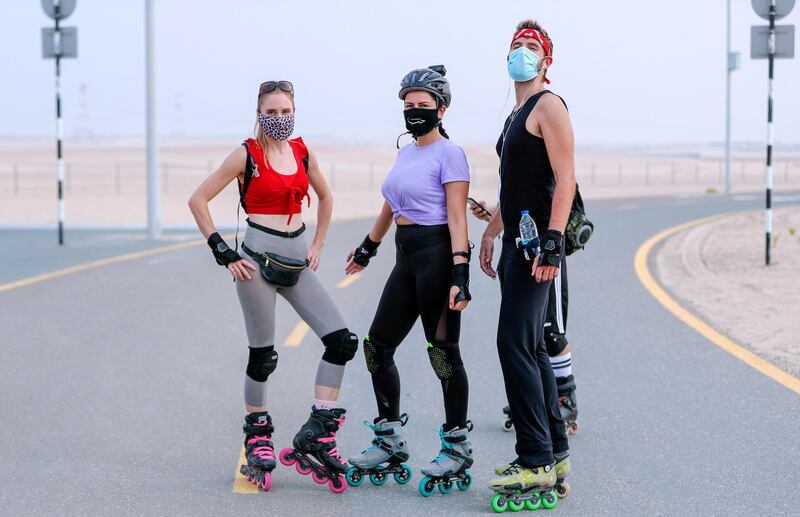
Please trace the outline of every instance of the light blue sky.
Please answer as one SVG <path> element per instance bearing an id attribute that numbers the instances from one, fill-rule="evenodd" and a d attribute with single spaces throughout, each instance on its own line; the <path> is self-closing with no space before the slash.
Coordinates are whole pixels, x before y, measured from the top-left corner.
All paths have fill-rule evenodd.
<path id="1" fill-rule="evenodd" d="M 404 130 L 396 93 L 400 79 L 411 68 L 444 62 L 454 89 L 453 106 L 445 118 L 449 134 L 459 143 L 493 141 L 497 135 L 508 85 L 504 58 L 516 21 L 526 17 L 537 17 L 553 36 L 555 61 L 551 88 L 567 99 L 579 143 L 622 145 L 720 142 L 724 136 L 725 0 L 636 1 L 632 0 L 510 2 L 437 1 L 433 2 L 210 0 L 158 0 L 156 10 L 159 133 L 163 136 L 223 136 L 237 139 L 251 131 L 257 86 L 263 79 L 291 79 L 297 88 L 298 134 L 361 141 L 388 141 Z M 63 62 L 65 126 L 67 137 L 89 125 L 96 136 L 143 135 L 144 122 L 143 0 L 79 0 L 75 14 L 64 23 L 79 26 L 79 59 Z M 53 61 L 41 59 L 40 28 L 51 24 L 36 0 L 4 2 L 0 25 L 0 137 L 49 137 L 53 135 Z M 733 49 L 742 52 L 742 68 L 734 74 L 733 140 L 763 142 L 766 135 L 766 62 L 749 59 L 749 25 L 762 23 L 745 0 L 733 0 Z M 776 141 L 800 143 L 800 75 L 800 59 L 776 61 Z M 80 87 L 85 84 L 88 117 L 81 120 Z M 800 6 L 780 23 L 800 23 Z"/>

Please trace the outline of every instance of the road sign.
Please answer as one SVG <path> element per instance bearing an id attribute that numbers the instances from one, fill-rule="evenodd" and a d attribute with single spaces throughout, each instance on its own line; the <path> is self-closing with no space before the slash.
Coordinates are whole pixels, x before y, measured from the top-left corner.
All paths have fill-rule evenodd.
<path id="1" fill-rule="evenodd" d="M 42 28 L 43 58 L 53 58 L 57 57 L 64 58 L 73 58 L 77 57 L 77 27 L 62 27 L 57 31 L 52 28 Z"/>
<path id="2" fill-rule="evenodd" d="M 795 0 L 775 0 L 775 20 L 785 17 L 791 11 L 795 4 Z M 752 6 L 757 15 L 765 19 L 769 19 L 770 0 L 751 0 Z"/>
<path id="3" fill-rule="evenodd" d="M 794 47 L 795 25 L 775 25 L 775 58 L 794 58 Z M 751 59 L 767 59 L 769 56 L 769 26 L 751 26 Z"/>
<path id="4" fill-rule="evenodd" d="M 47 16 L 54 19 L 58 18 L 58 19 L 62 20 L 70 16 L 74 12 L 76 5 L 76 0 L 42 0 L 42 7 Z M 56 4 L 59 8 L 58 17 L 56 14 Z"/>

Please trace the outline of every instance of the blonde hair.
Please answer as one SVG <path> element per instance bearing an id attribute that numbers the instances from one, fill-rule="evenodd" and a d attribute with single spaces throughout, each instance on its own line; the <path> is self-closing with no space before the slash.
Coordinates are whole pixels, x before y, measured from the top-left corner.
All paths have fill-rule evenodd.
<path id="1" fill-rule="evenodd" d="M 256 142 L 260 145 L 265 155 L 267 154 L 267 138 L 258 120 L 258 114 L 255 121 L 254 134 Z M 286 95 L 291 99 L 293 112 L 295 108 L 295 104 L 294 93 L 285 91 L 279 88 L 277 88 L 270 92 L 261 94 L 258 96 L 257 105 L 257 113 L 260 113 L 261 104 L 266 96 L 278 93 L 282 93 Z"/>

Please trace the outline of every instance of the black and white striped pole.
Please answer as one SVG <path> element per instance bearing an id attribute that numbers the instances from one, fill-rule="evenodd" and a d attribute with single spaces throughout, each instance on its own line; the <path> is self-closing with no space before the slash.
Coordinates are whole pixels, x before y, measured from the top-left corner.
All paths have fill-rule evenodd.
<path id="1" fill-rule="evenodd" d="M 773 216 L 772 209 L 774 131 L 773 124 L 774 105 L 773 98 L 774 58 L 794 58 L 794 25 L 775 26 L 775 20 L 788 14 L 794 6 L 795 0 L 751 0 L 754 9 L 758 15 L 770 21 L 768 26 L 752 26 L 751 31 L 751 57 L 755 59 L 764 58 L 768 59 L 768 92 L 767 115 L 767 145 L 765 175 L 765 264 L 769 265 L 771 261 L 771 241 Z"/>
<path id="2" fill-rule="evenodd" d="M 55 58 L 55 100 L 56 122 L 56 156 L 57 190 L 58 240 L 59 246 L 64 244 L 64 198 L 63 126 L 61 92 L 61 59 L 67 57 L 77 57 L 77 29 L 73 27 L 60 27 L 60 21 L 72 14 L 75 8 L 75 0 L 42 0 L 42 6 L 46 14 L 54 20 L 55 24 L 54 28 L 43 28 L 42 32 L 43 50 L 43 58 Z"/>

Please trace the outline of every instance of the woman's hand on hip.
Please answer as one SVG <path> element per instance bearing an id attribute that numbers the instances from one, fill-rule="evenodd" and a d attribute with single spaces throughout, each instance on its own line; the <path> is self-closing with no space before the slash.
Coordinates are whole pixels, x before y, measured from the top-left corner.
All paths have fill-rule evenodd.
<path id="1" fill-rule="evenodd" d="M 308 264 L 308 268 L 313 271 L 317 271 L 320 263 L 321 256 L 323 245 L 318 243 L 312 243 L 309 247 L 307 257 Z"/>
<path id="2" fill-rule="evenodd" d="M 248 269 L 253 271 L 257 270 L 257 266 L 246 260 L 242 259 L 235 262 L 228 264 L 227 268 L 233 277 L 234 279 L 242 281 L 251 279 L 251 276 L 247 270 Z"/>

